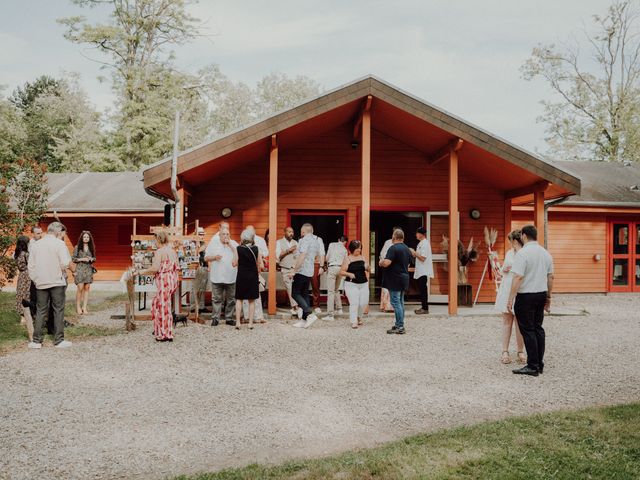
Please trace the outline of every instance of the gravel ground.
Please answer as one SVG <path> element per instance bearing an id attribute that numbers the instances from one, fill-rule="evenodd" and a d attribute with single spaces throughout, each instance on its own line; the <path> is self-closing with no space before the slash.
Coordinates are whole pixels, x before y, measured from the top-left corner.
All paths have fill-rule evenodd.
<path id="1" fill-rule="evenodd" d="M 175 343 L 154 343 L 149 323 L 143 323 L 137 332 L 77 343 L 70 350 L 58 351 L 47 345 L 40 351 L 20 351 L 0 358 L 0 420 L 0 478 L 162 478 L 259 462 L 279 462 L 293 457 L 318 456 L 356 447 L 366 447 L 414 433 L 535 412 L 640 400 L 637 341 L 640 336 L 640 295 L 609 296 L 567 296 L 559 300 L 568 307 L 585 308 L 591 315 L 548 318 L 545 323 L 548 340 L 545 374 L 539 378 L 514 376 L 509 365 L 499 364 L 499 318 L 409 318 L 407 336 L 386 336 L 392 318 L 379 318 L 352 332 L 346 320 L 318 323 L 306 331 L 276 321 L 239 332 L 225 326 L 215 328 L 193 324 L 178 327 Z M 94 321 L 107 318 L 111 312 L 102 312 Z"/>

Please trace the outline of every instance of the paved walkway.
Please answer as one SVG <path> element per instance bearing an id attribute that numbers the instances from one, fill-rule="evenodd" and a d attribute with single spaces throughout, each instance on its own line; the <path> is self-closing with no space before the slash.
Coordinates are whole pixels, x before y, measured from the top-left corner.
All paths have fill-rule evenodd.
<path id="1" fill-rule="evenodd" d="M 139 329 L 132 333 L 76 343 L 70 350 L 59 351 L 47 344 L 41 351 L 22 350 L 0 358 L 0 478 L 22 479 L 43 478 L 161 478 L 259 462 L 280 462 L 290 458 L 325 455 L 352 448 L 371 446 L 415 433 L 511 416 L 559 409 L 640 401 L 640 373 L 636 367 L 638 353 L 640 296 L 564 297 L 560 306 L 575 310 L 586 308 L 588 315 L 546 318 L 548 343 L 545 373 L 539 378 L 514 376 L 500 361 L 500 320 L 496 317 L 458 316 L 432 316 L 409 319 L 405 336 L 385 335 L 391 319 L 372 317 L 362 329 L 351 330 L 346 320 L 318 323 L 304 331 L 277 319 L 251 331 L 191 324 L 176 329 L 176 340 L 171 344 L 153 342 L 150 323 L 139 322 Z M 114 311 L 83 319 L 102 325 Z"/>

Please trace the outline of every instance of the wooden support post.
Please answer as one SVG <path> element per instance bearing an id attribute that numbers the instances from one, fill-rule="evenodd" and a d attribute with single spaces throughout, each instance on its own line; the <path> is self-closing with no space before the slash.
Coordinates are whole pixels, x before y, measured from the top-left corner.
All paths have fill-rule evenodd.
<path id="1" fill-rule="evenodd" d="M 276 272 L 276 245 L 278 237 L 277 213 L 278 211 L 278 152 L 277 139 L 276 135 L 272 135 L 272 141 L 270 153 L 269 166 L 269 225 L 270 239 L 268 247 L 269 251 L 268 297 L 268 315 L 275 315 L 277 311 L 276 296 L 277 281 Z"/>
<path id="2" fill-rule="evenodd" d="M 368 263 L 370 254 L 370 188 L 371 166 L 371 114 L 369 109 L 365 109 L 362 118 L 362 142 L 361 146 L 362 164 L 361 183 L 362 181 L 361 191 L 362 195 L 361 204 L 361 230 L 362 254 Z"/>
<path id="3" fill-rule="evenodd" d="M 511 231 L 512 227 L 512 198 L 505 198 L 504 205 L 504 255 L 511 248 L 511 244 L 507 237 Z"/>
<path id="4" fill-rule="evenodd" d="M 538 240 L 539 244 L 544 246 L 544 239 L 545 237 L 544 232 L 545 228 L 544 221 L 544 190 L 534 192 L 534 224 L 537 230 Z"/>
<path id="5" fill-rule="evenodd" d="M 133 221 L 133 235 L 134 237 L 137 233 L 137 220 L 134 216 Z"/>
<path id="6" fill-rule="evenodd" d="M 456 315 L 458 307 L 458 252 L 459 230 L 458 180 L 458 152 L 452 148 L 449 155 L 449 235 L 448 270 L 449 292 L 448 311 L 449 315 Z"/>

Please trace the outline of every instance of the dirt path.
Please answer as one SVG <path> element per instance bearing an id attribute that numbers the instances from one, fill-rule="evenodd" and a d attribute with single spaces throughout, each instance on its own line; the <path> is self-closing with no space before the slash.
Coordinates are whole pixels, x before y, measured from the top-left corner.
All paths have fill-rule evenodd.
<path id="1" fill-rule="evenodd" d="M 347 321 L 319 322 L 307 331 L 278 323 L 238 332 L 228 327 L 179 326 L 174 344 L 156 344 L 148 323 L 134 333 L 79 343 L 67 351 L 58 351 L 48 346 L 39 351 L 22 351 L 0 358 L 0 419 L 0 478 L 161 478 L 259 462 L 277 462 L 297 456 L 319 456 L 354 447 L 364 447 L 418 432 L 543 411 L 640 400 L 637 342 L 640 337 L 640 296 L 565 297 L 563 301 L 570 307 L 585 306 L 591 316 L 550 318 L 545 321 L 548 341 L 545 374 L 537 378 L 515 376 L 499 361 L 499 318 L 440 318 L 410 319 L 406 336 L 386 336 L 391 319 L 376 319 L 358 331 L 351 331 Z"/>

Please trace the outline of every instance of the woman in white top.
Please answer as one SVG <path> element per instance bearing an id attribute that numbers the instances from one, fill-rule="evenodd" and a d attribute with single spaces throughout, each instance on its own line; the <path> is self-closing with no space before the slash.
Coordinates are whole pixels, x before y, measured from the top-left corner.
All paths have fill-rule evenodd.
<path id="1" fill-rule="evenodd" d="M 502 363 L 507 364 L 512 362 L 509 352 L 509 345 L 513 327 L 515 323 L 517 354 L 517 361 L 522 364 L 526 363 L 526 356 L 524 352 L 524 344 L 522 335 L 519 330 L 518 324 L 513 313 L 509 312 L 507 305 L 512 283 L 513 277 L 511 270 L 516 253 L 523 247 L 520 230 L 514 230 L 507 236 L 511 243 L 512 247 L 506 254 L 501 272 L 502 276 L 502 280 L 496 298 L 495 307 L 501 313 L 503 318 L 502 339 L 502 354 L 501 359 Z"/>

